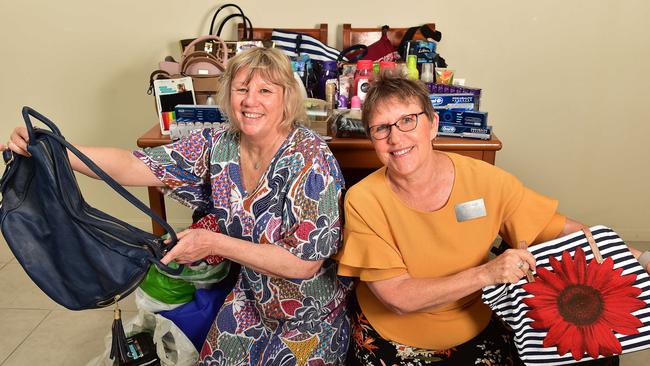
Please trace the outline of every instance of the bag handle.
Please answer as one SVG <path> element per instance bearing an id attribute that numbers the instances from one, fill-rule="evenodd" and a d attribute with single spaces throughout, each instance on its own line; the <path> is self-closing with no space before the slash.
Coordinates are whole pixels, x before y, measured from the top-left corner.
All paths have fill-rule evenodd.
<path id="1" fill-rule="evenodd" d="M 197 38 L 187 45 L 182 55 L 181 63 L 187 56 L 193 52 L 195 52 L 194 47 L 197 43 L 208 41 L 213 41 L 219 43 L 220 48 L 221 52 L 221 57 L 220 61 L 217 55 L 214 57 L 224 65 L 228 64 L 227 63 L 228 55 L 227 47 L 225 43 L 222 39 L 217 36 L 211 35 L 206 35 Z"/>
<path id="2" fill-rule="evenodd" d="M 602 264 L 604 260 L 597 245 L 589 228 L 583 228 L 582 231 L 584 234 L 591 249 L 595 259 L 597 263 Z"/>
<path id="3" fill-rule="evenodd" d="M 420 26 L 412 27 L 407 29 L 402 38 L 398 47 L 399 55 L 404 59 L 406 59 L 406 55 L 402 54 L 405 52 L 406 43 L 414 38 L 415 35 L 419 30 L 423 36 L 428 39 L 430 38 L 437 42 L 441 40 L 442 36 L 441 32 L 436 30 L 432 30 L 428 24 L 424 24 Z"/>
<path id="4" fill-rule="evenodd" d="M 366 56 L 368 52 L 368 46 L 361 44 L 356 44 L 342 50 L 339 55 L 337 61 L 340 62 L 347 61 L 352 63 L 357 61 Z M 354 55 L 350 58 L 348 58 L 349 53 Z"/>
<path id="5" fill-rule="evenodd" d="M 250 23 L 250 19 L 246 16 L 242 14 L 230 14 L 222 21 L 217 31 L 217 36 L 220 36 L 223 29 L 223 28 L 227 22 L 229 20 L 235 17 L 240 17 L 244 19 L 244 23 L 243 23 L 246 27 L 247 22 Z M 243 33 L 243 39 L 241 40 L 248 41 L 252 41 L 253 39 L 253 29 L 251 24 L 247 29 L 245 26 Z"/>
<path id="6" fill-rule="evenodd" d="M 209 34 L 214 34 L 214 25 L 218 15 L 223 9 L 230 7 L 235 7 L 239 12 L 239 14 L 233 14 L 225 19 L 220 23 L 219 31 L 217 33 L 218 36 L 220 36 L 223 24 L 233 16 L 237 16 L 239 15 L 243 18 L 244 22 L 244 28 L 243 37 L 248 39 L 242 39 L 245 40 L 253 40 L 253 27 L 251 22 L 249 18 L 244 15 L 242 8 L 237 5 L 232 3 L 228 3 L 223 5 L 217 9 L 212 19 Z M 246 33 L 248 29 L 248 34 Z"/>
<path id="7" fill-rule="evenodd" d="M 129 192 L 98 166 L 94 162 L 65 139 L 56 125 L 49 119 L 33 109 L 26 106 L 22 108 L 22 113 L 28 132 L 30 145 L 36 145 L 35 130 L 31 122 L 30 116 L 35 118 L 49 127 L 51 131 L 44 130 L 40 130 L 40 132 L 52 137 L 78 157 L 90 169 L 101 179 L 105 182 L 114 190 L 124 198 L 155 221 L 164 228 L 171 238 L 171 242 L 165 247 L 165 252 L 173 248 L 178 241 L 175 231 L 170 227 L 168 223 L 137 198 Z M 166 272 L 175 275 L 179 274 L 184 270 L 184 265 L 179 265 L 179 268 L 175 269 L 164 264 L 157 257 L 151 260 Z"/>
<path id="8" fill-rule="evenodd" d="M 224 64 L 219 61 L 215 56 L 210 53 L 202 51 L 194 51 L 188 56 L 183 58 L 181 65 L 181 74 L 186 76 L 186 71 L 189 66 L 197 62 L 206 62 L 212 64 L 223 72 L 225 68 Z M 208 76 L 208 75 L 192 75 L 190 76 Z M 210 77 L 215 75 L 209 75 Z"/>

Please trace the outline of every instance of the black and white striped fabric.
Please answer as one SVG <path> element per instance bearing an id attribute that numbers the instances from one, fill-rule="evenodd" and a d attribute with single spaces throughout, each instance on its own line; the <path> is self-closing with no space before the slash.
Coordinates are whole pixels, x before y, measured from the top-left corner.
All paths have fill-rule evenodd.
<path id="1" fill-rule="evenodd" d="M 515 333 L 515 342 L 520 356 L 526 365 L 562 365 L 594 359 L 585 352 L 577 362 L 571 352 L 560 355 L 557 345 L 544 347 L 543 343 L 549 329 L 535 329 L 531 325 L 535 319 L 530 318 L 540 313 L 528 313 L 532 310 L 523 299 L 536 297 L 524 289 L 528 281 L 524 278 L 517 283 L 490 286 L 483 288 L 482 301 L 490 306 L 497 314 L 512 327 Z M 623 354 L 650 348 L 650 278 L 647 273 L 639 264 L 620 237 L 610 228 L 603 226 L 593 226 L 590 230 L 603 258 L 612 258 L 614 271 L 622 267 L 621 276 L 636 274 L 636 280 L 630 285 L 641 289 L 640 294 L 635 297 L 643 302 L 637 302 L 639 308 L 645 301 L 645 306 L 630 313 L 643 324 L 637 328 L 639 334 L 625 335 L 614 331 L 614 335 L 620 343 Z M 553 257 L 561 262 L 563 253 L 567 251 L 571 258 L 575 258 L 577 247 L 582 248 L 586 258 L 586 263 L 590 263 L 594 256 L 584 232 L 577 232 L 555 240 L 532 246 L 528 249 L 536 258 L 538 275 L 541 267 L 553 272 L 549 259 Z M 568 330 L 559 341 L 570 343 L 571 336 Z M 603 279 L 602 283 L 611 282 L 612 277 Z M 583 309 L 575 309 L 579 317 Z M 537 281 L 541 278 L 535 275 Z M 618 305 L 615 309 L 622 309 Z M 566 263 L 562 263 L 563 269 Z"/>
<path id="2" fill-rule="evenodd" d="M 294 57 L 303 54 L 307 54 L 311 60 L 324 61 L 337 61 L 340 51 L 335 48 L 327 46 L 317 39 L 306 34 L 281 30 L 275 28 L 272 32 L 272 40 L 276 48 L 280 48 L 287 56 Z"/>

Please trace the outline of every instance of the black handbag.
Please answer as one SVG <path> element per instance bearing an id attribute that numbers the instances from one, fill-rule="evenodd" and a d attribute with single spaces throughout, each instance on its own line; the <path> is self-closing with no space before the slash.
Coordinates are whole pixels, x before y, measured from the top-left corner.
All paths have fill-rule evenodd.
<path id="1" fill-rule="evenodd" d="M 184 267 L 173 269 L 161 263 L 160 259 L 177 241 L 176 234 L 168 224 L 103 171 L 87 157 L 65 140 L 54 123 L 29 107 L 24 107 L 22 112 L 29 135 L 28 150 L 32 157 L 17 155 L 8 150 L 3 153 L 6 168 L 0 182 L 2 197 L 0 205 L 0 222 L 2 234 L 16 258 L 29 276 L 43 292 L 60 305 L 72 310 L 100 308 L 113 304 L 133 291 L 144 278 L 151 263 L 167 272 L 178 275 Z M 71 151 L 114 190 L 161 225 L 173 238 L 168 246 L 159 237 L 132 226 L 92 207 L 84 201 L 66 153 L 66 149 Z M 33 127 L 29 116 L 35 117 L 49 127 L 50 131 Z"/>

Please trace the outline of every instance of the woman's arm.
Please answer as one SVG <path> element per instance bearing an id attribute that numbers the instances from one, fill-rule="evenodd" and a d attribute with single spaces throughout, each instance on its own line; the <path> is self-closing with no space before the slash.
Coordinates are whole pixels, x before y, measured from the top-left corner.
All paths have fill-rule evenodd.
<path id="1" fill-rule="evenodd" d="M 408 273 L 386 280 L 367 282 L 368 286 L 377 298 L 389 309 L 398 314 L 402 314 L 426 310 L 430 308 L 444 305 L 456 301 L 477 291 L 486 286 L 499 283 L 515 283 L 523 277 L 528 269 L 535 266 L 535 260 L 531 253 L 522 249 L 509 249 L 495 259 L 485 264 L 465 270 L 449 276 L 438 278 L 413 278 Z"/>
<path id="2" fill-rule="evenodd" d="M 163 183 L 155 176 L 151 170 L 128 150 L 102 147 L 84 147 L 76 146 L 80 151 L 86 155 L 92 160 L 103 170 L 119 183 L 128 186 L 163 186 Z M 18 155 L 29 156 L 27 149 L 29 141 L 29 136 L 26 127 L 17 127 L 11 134 L 7 145 L 0 145 L 1 150 L 8 148 Z M 70 160 L 72 169 L 93 178 L 98 178 L 87 166 L 76 157 L 72 152 L 68 151 L 68 156 Z"/>
<path id="3" fill-rule="evenodd" d="M 271 244 L 256 244 L 203 229 L 188 229 L 178 233 L 179 240 L 175 247 L 162 259 L 163 264 L 172 261 L 183 264 L 191 263 L 211 255 L 216 255 L 224 257 L 260 272 L 271 276 L 292 279 L 305 279 L 313 277 L 322 266 L 323 260 L 309 261 L 303 260 L 281 247 Z"/>
<path id="4" fill-rule="evenodd" d="M 572 233 L 587 227 L 587 226 L 579 222 L 573 220 L 567 217 L 566 222 L 561 233 L 557 236 L 560 237 Z M 643 253 L 639 250 L 629 245 L 628 246 L 630 251 L 637 260 L 638 260 Z M 644 269 L 650 273 L 650 261 Z"/>

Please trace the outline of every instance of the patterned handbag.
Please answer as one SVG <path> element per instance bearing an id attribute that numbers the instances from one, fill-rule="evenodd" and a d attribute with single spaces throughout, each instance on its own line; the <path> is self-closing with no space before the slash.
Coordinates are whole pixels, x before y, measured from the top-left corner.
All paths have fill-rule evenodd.
<path id="1" fill-rule="evenodd" d="M 634 257 L 620 237 L 612 229 L 602 226 L 597 226 L 528 248 L 537 261 L 536 274 L 530 283 L 525 278 L 514 284 L 504 284 L 484 287 L 482 298 L 514 331 L 516 347 L 522 360 L 527 365 L 563 365 L 650 348 L 650 277 Z"/>

